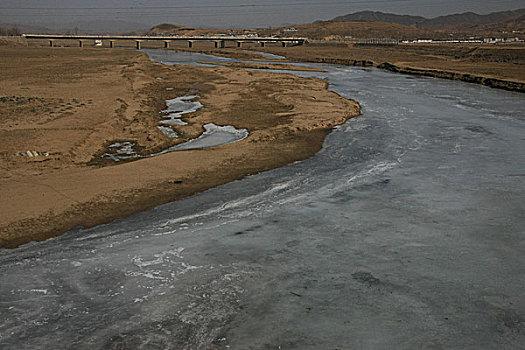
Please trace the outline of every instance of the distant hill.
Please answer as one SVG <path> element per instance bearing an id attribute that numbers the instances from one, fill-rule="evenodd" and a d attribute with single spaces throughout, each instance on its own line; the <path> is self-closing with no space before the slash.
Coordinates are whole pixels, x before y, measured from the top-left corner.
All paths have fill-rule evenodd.
<path id="1" fill-rule="evenodd" d="M 277 30 L 281 36 L 292 36 L 307 37 L 311 39 L 319 39 L 355 38 L 385 38 L 406 39 L 408 40 L 422 38 L 430 38 L 435 37 L 435 33 L 427 30 L 405 25 L 394 23 L 389 23 L 374 21 L 351 21 L 347 22 L 333 21 L 319 21 L 312 23 L 274 29 L 274 34 Z"/>
<path id="2" fill-rule="evenodd" d="M 454 38 L 459 39 L 468 38 L 472 36 L 525 37 L 525 9 L 497 12 L 486 15 L 480 15 L 470 12 L 438 17 L 430 19 L 419 16 L 401 15 L 369 11 L 364 11 L 337 17 L 330 21 L 318 21 L 313 23 L 292 25 L 279 28 L 229 29 L 205 29 L 191 28 L 174 24 L 160 24 L 150 29 L 147 35 L 196 35 L 219 34 L 251 34 L 255 33 L 260 36 L 305 37 L 315 40 L 330 40 L 337 41 L 343 39 L 374 39 L 378 38 L 403 40 L 426 39 L 444 40 Z"/>
<path id="3" fill-rule="evenodd" d="M 494 29 L 493 26 L 496 25 L 500 28 L 510 30 L 516 30 L 525 31 L 525 14 L 523 14 L 523 15 L 500 22 L 493 24 L 486 25 L 487 28 L 491 28 Z"/>
<path id="4" fill-rule="evenodd" d="M 519 10 L 496 12 L 485 15 L 480 15 L 470 12 L 437 17 L 423 22 L 418 26 L 435 29 L 441 28 L 439 27 L 463 24 L 469 24 L 480 25 L 491 24 L 509 20 L 525 14 L 525 9 L 519 9 Z"/>
<path id="5" fill-rule="evenodd" d="M 401 15 L 396 14 L 379 12 L 375 11 L 362 11 L 337 17 L 332 20 L 335 21 L 341 22 L 348 21 L 375 21 L 380 22 L 402 24 L 402 25 L 413 26 L 423 22 L 428 21 L 428 19 L 424 17 L 419 16 Z"/>
<path id="6" fill-rule="evenodd" d="M 325 40 L 349 38 L 386 38 L 407 39 L 428 38 L 435 37 L 435 33 L 427 30 L 401 24 L 393 23 L 363 21 L 359 22 L 318 21 L 313 23 L 296 25 L 278 28 L 228 29 L 207 29 L 191 28 L 175 24 L 169 24 L 165 23 L 157 25 L 149 30 L 147 34 L 151 36 L 158 35 L 206 35 L 223 34 L 227 35 L 236 34 L 257 34 L 260 36 L 268 36 L 273 35 L 283 37 L 306 37 L 315 40 Z"/>
<path id="7" fill-rule="evenodd" d="M 150 29 L 147 34 L 150 35 L 157 35 L 174 34 L 181 35 L 188 32 L 196 30 L 193 28 L 191 28 L 175 24 L 162 23 L 162 24 L 157 25 Z"/>
<path id="8" fill-rule="evenodd" d="M 461 34 L 461 33 L 469 35 L 477 35 L 499 37 L 518 37 L 522 39 L 525 38 L 525 15 L 520 15 L 522 16 L 515 17 L 501 21 L 484 24 L 461 23 L 455 24 L 441 25 L 433 30 L 435 31 L 443 33 L 447 32 L 456 34 L 456 36 Z"/>
<path id="9" fill-rule="evenodd" d="M 150 29 L 146 34 L 151 36 L 158 35 L 197 35 L 214 34 L 226 31 L 224 30 L 220 31 L 215 29 L 205 29 L 193 28 L 175 24 L 162 23 L 162 24 L 157 25 Z"/>
<path id="10" fill-rule="evenodd" d="M 414 26 L 420 28 L 434 30 L 441 30 L 445 29 L 449 30 L 471 28 L 479 28 L 478 26 L 492 25 L 492 27 L 496 26 L 500 24 L 507 23 L 506 27 L 512 26 L 513 21 L 517 19 L 521 16 L 525 15 L 525 9 L 518 9 L 518 10 L 495 12 L 485 15 L 481 15 L 471 12 L 436 17 L 430 19 L 418 16 L 400 15 L 388 13 L 367 11 L 359 12 L 337 17 L 332 20 L 341 22 L 346 21 L 376 21 L 380 22 L 401 24 L 409 26 Z"/>

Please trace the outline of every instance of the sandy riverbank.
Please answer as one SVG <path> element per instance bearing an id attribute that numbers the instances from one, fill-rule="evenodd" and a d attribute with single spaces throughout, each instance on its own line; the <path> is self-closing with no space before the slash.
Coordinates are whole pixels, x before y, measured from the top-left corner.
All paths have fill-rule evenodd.
<path id="1" fill-rule="evenodd" d="M 243 51 L 234 48 L 216 49 L 202 46 L 189 49 L 181 45 L 176 48 L 191 51 L 196 51 L 243 59 L 262 59 L 256 55 L 250 56 L 248 50 L 259 51 L 285 56 L 287 62 L 307 62 L 335 64 L 353 66 L 375 67 L 389 71 L 420 76 L 426 76 L 454 80 L 459 80 L 512 91 L 525 92 L 525 45 L 521 43 L 496 45 L 480 44 L 403 44 L 392 46 L 363 46 L 327 41 L 298 46 L 284 48 L 276 45 L 269 45 L 263 48 L 248 44 Z"/>
<path id="2" fill-rule="evenodd" d="M 359 105 L 328 91 L 324 81 L 285 74 L 275 74 L 232 67 L 203 68 L 197 67 L 169 67 L 149 61 L 145 54 L 133 50 L 105 49 L 0 47 L 2 81 L 0 85 L 0 134 L 3 142 L 0 146 L 0 213 L 0 247 L 12 247 L 34 240 L 41 240 L 61 234 L 77 226 L 90 227 L 190 195 L 245 176 L 307 158 L 319 150 L 326 135 L 334 127 L 359 114 Z M 247 129 L 251 135 L 241 142 L 208 149 L 169 153 L 156 157 L 118 164 L 99 158 L 113 142 L 131 141 L 142 154 L 149 154 L 198 136 L 207 122 Z M 197 93 L 204 107 L 187 119 L 188 125 L 174 127 L 181 137 L 176 139 L 166 137 L 158 128 L 159 111 L 165 108 L 165 100 L 188 94 Z M 36 152 L 37 156 L 29 157 L 26 151 Z"/>
<path id="3" fill-rule="evenodd" d="M 525 92 L 525 45 L 521 43 L 501 45 L 471 44 L 403 44 L 392 46 L 371 46 L 347 45 L 337 46 L 328 42 L 323 45 L 298 46 L 287 48 L 274 47 L 258 48 L 259 50 L 279 55 L 285 55 L 290 61 L 324 63 L 354 66 L 372 66 L 391 71 L 420 76 L 427 76 L 468 82 L 511 91 Z"/>

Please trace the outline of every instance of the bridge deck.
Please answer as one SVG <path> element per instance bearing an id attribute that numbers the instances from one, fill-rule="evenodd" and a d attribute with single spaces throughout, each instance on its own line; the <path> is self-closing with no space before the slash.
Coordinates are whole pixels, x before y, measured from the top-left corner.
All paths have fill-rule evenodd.
<path id="1" fill-rule="evenodd" d="M 59 35 L 37 34 L 22 34 L 22 36 L 28 39 L 49 39 L 51 40 L 55 39 L 78 40 L 134 40 L 138 41 L 140 40 L 177 41 L 177 40 L 184 41 L 241 41 L 260 42 L 265 41 L 270 42 L 292 42 L 303 43 L 308 42 L 306 38 L 293 37 L 287 38 L 264 37 L 244 36 L 133 36 L 111 35 Z"/>

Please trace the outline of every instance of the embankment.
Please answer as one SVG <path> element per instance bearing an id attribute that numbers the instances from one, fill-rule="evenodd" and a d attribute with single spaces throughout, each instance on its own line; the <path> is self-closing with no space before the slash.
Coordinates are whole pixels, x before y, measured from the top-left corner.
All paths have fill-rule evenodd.
<path id="1" fill-rule="evenodd" d="M 433 69 L 429 69 L 406 67 L 396 65 L 388 62 L 378 63 L 368 60 L 351 59 L 347 58 L 321 57 L 313 58 L 293 58 L 294 61 L 317 63 L 332 64 L 362 67 L 375 67 L 392 72 L 420 76 L 432 77 L 453 80 L 457 80 L 472 83 L 479 84 L 493 88 L 503 89 L 508 91 L 525 92 L 525 83 L 476 75 L 450 71 L 444 71 Z"/>
<path id="2" fill-rule="evenodd" d="M 447 71 L 443 71 L 431 69 L 425 69 L 406 67 L 402 67 L 386 62 L 377 65 L 377 68 L 387 70 L 393 72 L 414 75 L 439 78 L 453 80 L 458 80 L 470 83 L 480 84 L 489 87 L 502 89 L 510 91 L 525 92 L 525 83 L 511 81 L 474 75 L 470 74 Z"/>
<path id="3" fill-rule="evenodd" d="M 428 45 L 410 45 L 383 46 L 336 45 L 316 46 L 309 45 L 284 48 L 274 47 L 256 48 L 269 53 L 285 56 L 289 61 L 321 63 L 365 67 L 373 67 L 399 73 L 462 81 L 510 91 L 525 92 L 525 71 L 524 67 L 525 45 L 520 44 L 495 46 L 487 45 L 436 44 Z"/>

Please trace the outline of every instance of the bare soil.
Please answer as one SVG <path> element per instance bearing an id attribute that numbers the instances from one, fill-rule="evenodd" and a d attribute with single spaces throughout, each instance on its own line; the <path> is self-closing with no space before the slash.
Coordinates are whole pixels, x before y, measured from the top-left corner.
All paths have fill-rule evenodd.
<path id="1" fill-rule="evenodd" d="M 285 56 L 292 61 L 306 61 L 358 65 L 381 66 L 384 62 L 397 67 L 401 70 L 410 73 L 410 69 L 431 72 L 449 72 L 451 77 L 455 72 L 460 80 L 462 75 L 469 75 L 483 78 L 495 79 L 522 84 L 525 84 L 525 44 L 521 43 L 515 44 L 490 45 L 480 44 L 404 44 L 389 46 L 365 46 L 346 44 L 342 46 L 336 43 L 324 42 L 328 45 L 320 46 L 314 46 L 310 45 L 285 48 L 274 46 L 268 46 L 257 50 Z"/>
<path id="2" fill-rule="evenodd" d="M 292 75 L 259 72 L 237 67 L 206 68 L 181 66 L 169 67 L 152 62 L 141 52 L 120 49 L 16 47 L 0 46 L 0 116 L 0 192 L 0 247 L 13 247 L 34 240 L 42 240 L 59 235 L 77 226 L 90 227 L 190 195 L 245 176 L 307 158 L 319 150 L 326 135 L 334 127 L 359 114 L 359 105 L 327 90 L 326 82 L 310 78 L 299 78 Z M 203 132 L 203 125 L 210 122 L 248 129 L 250 136 L 241 142 L 207 149 L 174 152 L 155 157 L 119 163 L 99 158 L 111 143 L 127 141 L 134 142 L 140 154 L 149 154 L 196 137 Z M 196 92 L 204 108 L 185 119 L 189 125 L 175 127 L 181 138 L 168 138 L 158 130 L 159 112 L 165 108 L 165 100 Z"/>
<path id="3" fill-rule="evenodd" d="M 285 56 L 287 62 L 311 62 L 363 66 L 372 66 L 408 74 L 433 76 L 441 78 L 461 80 L 514 91 L 525 92 L 525 44 L 521 43 L 494 44 L 461 44 L 453 43 L 431 44 L 367 45 L 361 45 L 335 40 L 311 41 L 308 45 L 285 47 L 277 44 L 267 43 L 264 48 L 254 43 L 244 43 L 241 50 L 235 47 L 234 43 L 227 42 L 226 48 L 214 49 L 213 43 L 201 42 L 197 43 L 190 49 L 185 42 L 174 42 L 170 45 L 173 49 L 206 53 L 241 59 L 272 61 L 262 57 L 254 52 L 259 51 Z M 149 47 L 160 47 L 161 43 L 152 42 L 145 44 Z"/>

